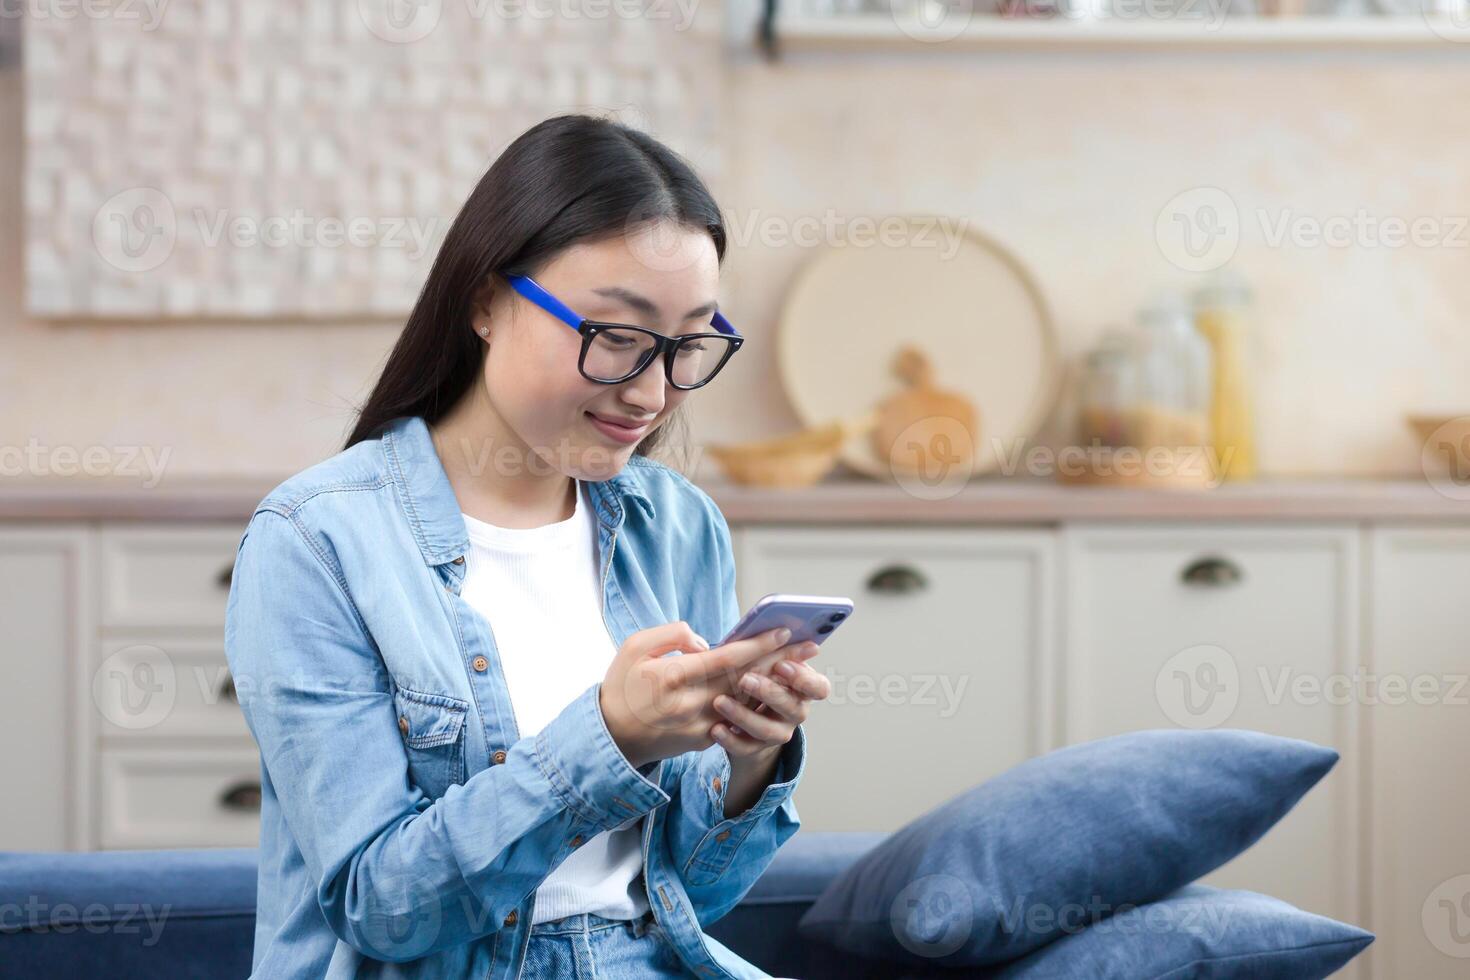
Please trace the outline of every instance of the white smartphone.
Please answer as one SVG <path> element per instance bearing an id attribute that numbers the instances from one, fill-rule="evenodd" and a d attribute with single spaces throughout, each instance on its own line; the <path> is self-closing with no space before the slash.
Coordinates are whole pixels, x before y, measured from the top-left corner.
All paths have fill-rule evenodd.
<path id="1" fill-rule="evenodd" d="M 782 626 L 790 628 L 792 633 L 788 645 L 809 641 L 820 644 L 851 616 L 854 602 L 848 597 L 800 595 L 772 593 L 757 600 L 719 645 L 754 636 Z"/>

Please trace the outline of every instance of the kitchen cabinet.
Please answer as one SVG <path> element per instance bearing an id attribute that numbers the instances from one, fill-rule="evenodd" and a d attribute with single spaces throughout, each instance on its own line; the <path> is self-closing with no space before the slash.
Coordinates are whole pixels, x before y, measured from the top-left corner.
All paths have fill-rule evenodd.
<path id="1" fill-rule="evenodd" d="M 0 613 L 6 626 L 4 656 L 11 675 L 23 682 L 0 685 L 0 730 L 8 745 L 25 747 L 6 755 L 4 776 L 8 799 L 25 801 L 0 815 L 0 837 L 6 848 L 23 850 L 242 845 L 256 840 L 259 796 L 259 756 L 234 696 L 223 649 L 223 620 L 233 559 L 244 526 L 233 522 L 95 523 L 0 525 Z"/>
<path id="2" fill-rule="evenodd" d="M 1287 816 L 1250 849 L 1205 880 L 1207 884 L 1264 891 L 1305 909 L 1348 921 L 1361 921 L 1356 856 L 1359 852 L 1358 705 L 1333 694 L 1358 665 L 1359 530 L 1350 524 L 1303 527 L 1227 523 L 1174 525 L 1169 527 L 1076 525 L 1065 528 L 1065 739 L 1072 743 L 1148 728 L 1245 728 L 1309 741 L 1337 749 L 1344 759 Z"/>
<path id="3" fill-rule="evenodd" d="M 1142 728 L 1240 727 L 1307 739 L 1340 751 L 1338 766 L 1263 840 L 1205 881 L 1265 893 L 1373 930 L 1380 938 L 1342 977 L 1359 980 L 1449 980 L 1463 975 L 1470 949 L 1470 795 L 1463 749 L 1470 741 L 1470 606 L 1470 510 L 1420 482 L 1227 485 L 1209 493 L 1148 493 L 983 480 L 951 499 L 924 502 L 868 481 L 786 494 L 724 487 L 712 493 L 731 525 L 742 607 L 769 591 L 850 595 L 856 612 L 813 663 L 833 681 L 833 697 L 810 712 L 810 765 L 794 799 L 806 830 L 890 830 L 1009 767 L 1059 746 Z M 0 487 L 0 601 L 9 683 L 0 687 L 0 738 L 26 748 L 5 761 L 5 782 L 25 804 L 0 811 L 0 838 L 8 848 L 228 846 L 253 843 L 258 832 L 259 758 L 231 690 L 221 635 L 231 567 L 247 511 L 268 487 L 208 495 L 181 489 L 108 500 L 126 516 L 36 493 L 49 517 L 17 520 Z"/>
<path id="4" fill-rule="evenodd" d="M 257 841 L 260 788 L 259 754 L 238 705 L 223 648 L 223 626 L 234 559 L 244 526 L 236 523 L 137 523 L 99 526 L 98 629 L 89 642 L 93 716 L 78 765 L 91 801 L 83 844 L 103 848 L 253 845 Z"/>
<path id="5" fill-rule="evenodd" d="M 259 835 L 260 778 L 259 753 L 249 739 L 231 746 L 198 748 L 173 745 L 102 743 L 99 756 L 99 823 L 96 834 L 97 846 L 108 849 L 127 848 L 218 846 L 256 846 Z"/>
<path id="6" fill-rule="evenodd" d="M 75 837 L 77 786 L 73 779 L 72 756 L 77 748 L 74 718 L 87 712 L 81 651 L 89 632 L 92 554 L 90 537 L 85 526 L 57 524 L 41 527 L 0 527 L 0 619 L 6 680 L 0 687 L 0 729 L 6 750 L 0 758 L 0 777 L 5 788 L 6 805 L 0 815 L 0 847 L 13 850 L 63 849 Z"/>
<path id="7" fill-rule="evenodd" d="M 1054 598 L 1054 535 L 1049 531 L 957 529 L 751 527 L 738 532 L 737 583 L 743 609 L 766 592 L 846 595 L 856 601 L 852 619 L 828 640 L 813 663 L 833 683 L 832 697 L 814 707 L 808 726 L 808 767 L 795 797 L 804 821 L 825 830 L 893 830 L 949 798 L 1050 747 Z"/>
<path id="8" fill-rule="evenodd" d="M 1470 970 L 1470 800 L 1470 684 L 1470 529 L 1423 525 L 1376 526 L 1369 534 L 1368 565 L 1367 668 L 1371 678 L 1363 762 L 1368 774 L 1371 830 L 1369 912 L 1379 939 L 1368 952 L 1374 976 L 1382 979 L 1464 977 Z"/>
<path id="9" fill-rule="evenodd" d="M 113 631 L 133 629 L 197 630 L 208 636 L 217 636 L 223 624 L 235 554 L 244 525 L 188 525 L 147 523 L 103 527 L 98 538 L 103 569 L 101 584 L 101 626 Z"/>

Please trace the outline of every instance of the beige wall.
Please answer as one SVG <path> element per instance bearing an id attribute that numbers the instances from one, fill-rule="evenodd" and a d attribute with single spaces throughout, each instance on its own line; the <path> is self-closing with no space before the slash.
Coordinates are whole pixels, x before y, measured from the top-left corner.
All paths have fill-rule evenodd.
<path id="1" fill-rule="evenodd" d="M 1154 238 L 1154 219 L 1171 196 L 1204 184 L 1226 189 L 1241 207 L 1243 233 L 1234 263 L 1260 291 L 1258 391 L 1262 468 L 1271 473 L 1416 473 L 1418 449 L 1401 418 L 1409 410 L 1470 411 L 1470 229 L 1459 232 L 1459 248 L 1269 247 L 1255 209 L 1322 220 L 1337 215 L 1436 219 L 1449 234 L 1455 216 L 1470 215 L 1470 63 L 1450 45 L 1418 53 L 965 53 L 805 55 L 775 67 L 744 60 L 729 72 L 730 176 L 715 188 L 726 210 L 740 221 L 935 211 L 963 218 L 1009 245 L 1033 271 L 1053 309 L 1066 353 L 1074 354 L 1157 292 L 1194 282 L 1164 258 Z M 168 476 L 292 472 L 334 451 L 397 330 L 392 323 L 41 324 L 21 315 L 21 79 L 11 68 L 0 77 L 0 445 L 149 446 L 169 454 Z M 693 438 L 722 440 L 778 433 L 795 424 L 773 372 L 770 338 L 781 295 L 806 252 L 756 241 L 729 256 L 723 302 L 752 342 L 723 379 L 693 402 Z"/>

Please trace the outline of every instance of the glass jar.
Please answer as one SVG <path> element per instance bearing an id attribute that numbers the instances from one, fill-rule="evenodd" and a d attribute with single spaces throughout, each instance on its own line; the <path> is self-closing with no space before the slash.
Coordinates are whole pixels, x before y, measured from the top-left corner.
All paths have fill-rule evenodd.
<path id="1" fill-rule="evenodd" d="M 1210 346 L 1195 328 L 1192 312 L 1185 304 L 1171 302 L 1148 307 L 1139 314 L 1136 350 L 1134 361 L 1135 401 L 1131 415 L 1133 444 L 1145 450 L 1155 447 L 1177 449 L 1209 446 L 1209 414 L 1211 402 Z"/>
<path id="2" fill-rule="evenodd" d="M 1250 289 L 1239 276 L 1220 278 L 1196 293 L 1194 299 L 1196 328 L 1210 345 L 1212 352 L 1212 398 L 1210 412 L 1213 457 L 1219 477 L 1229 480 L 1250 479 L 1256 474 L 1255 436 L 1250 394 L 1250 379 L 1246 366 L 1245 345 L 1252 298 Z"/>
<path id="3" fill-rule="evenodd" d="M 1078 430 L 1078 442 L 1084 446 L 1116 447 L 1130 445 L 1129 414 L 1133 401 L 1133 355 L 1128 337 L 1118 329 L 1109 329 L 1097 346 L 1086 355 L 1080 384 Z"/>

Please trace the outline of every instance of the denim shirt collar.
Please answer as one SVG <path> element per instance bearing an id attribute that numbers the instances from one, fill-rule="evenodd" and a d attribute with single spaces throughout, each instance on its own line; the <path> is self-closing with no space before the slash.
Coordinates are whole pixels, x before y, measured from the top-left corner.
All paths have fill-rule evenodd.
<path id="1" fill-rule="evenodd" d="M 436 450 L 426 421 L 421 416 L 403 416 L 386 423 L 381 440 L 391 478 L 399 493 L 425 562 L 433 567 L 463 556 L 469 549 L 468 534 L 459 504 Z M 637 480 L 624 467 L 622 471 L 605 481 L 586 482 L 600 522 L 611 531 L 620 527 L 625 517 L 625 500 L 633 499 L 651 521 L 655 516 L 653 502 Z"/>

